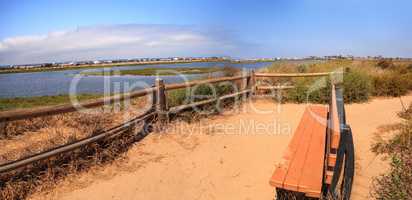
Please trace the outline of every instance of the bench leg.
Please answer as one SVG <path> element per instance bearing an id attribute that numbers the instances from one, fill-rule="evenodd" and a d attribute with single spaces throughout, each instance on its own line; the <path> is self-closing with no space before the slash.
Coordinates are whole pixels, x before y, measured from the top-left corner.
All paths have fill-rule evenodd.
<path id="1" fill-rule="evenodd" d="M 292 191 L 287 190 L 283 189 L 278 189 L 277 187 L 276 192 L 276 200 L 315 200 L 319 199 L 317 198 L 306 197 L 304 193 Z"/>
<path id="2" fill-rule="evenodd" d="M 281 189 L 276 189 L 276 200 L 306 200 L 304 193 L 297 192 Z"/>

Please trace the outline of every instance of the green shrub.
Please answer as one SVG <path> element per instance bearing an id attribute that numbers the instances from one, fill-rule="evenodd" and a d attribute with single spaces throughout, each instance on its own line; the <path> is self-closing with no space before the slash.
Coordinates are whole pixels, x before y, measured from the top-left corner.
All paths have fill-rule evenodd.
<path id="1" fill-rule="evenodd" d="M 371 96 L 390 96 L 395 97 L 407 94 L 408 90 L 412 90 L 412 66 L 411 62 L 395 61 L 391 59 L 382 59 L 377 61 L 361 61 L 357 60 L 353 61 L 341 60 L 311 63 L 293 62 L 281 61 L 283 62 L 276 62 L 270 67 L 263 70 L 263 72 L 274 73 L 301 73 L 328 72 L 343 69 L 344 73 L 343 81 L 344 99 L 346 103 L 355 103 L 368 101 Z M 327 93 L 327 88 L 307 92 L 313 83 L 313 78 L 271 78 L 265 80 L 270 85 L 281 85 L 288 84 L 296 87 L 286 92 L 286 97 L 282 100 L 298 103 L 310 102 L 319 103 L 328 102 L 323 97 L 329 97 Z"/>
<path id="2" fill-rule="evenodd" d="M 312 91 L 308 90 L 310 91 L 309 96 L 309 101 L 313 103 L 318 103 L 325 104 L 329 103 L 330 99 L 331 91 L 331 83 L 329 79 L 327 79 L 321 83 L 319 84 L 323 86 Z"/>
<path id="3" fill-rule="evenodd" d="M 304 64 L 302 64 L 297 67 L 297 71 L 300 73 L 306 73 L 308 71 L 308 67 Z"/>
<path id="4" fill-rule="evenodd" d="M 303 103 L 307 102 L 312 103 L 329 103 L 331 83 L 330 85 L 330 79 L 322 79 L 304 78 L 306 79 L 301 79 L 296 82 L 294 88 L 287 91 L 285 99 L 287 101 L 298 103 Z"/>
<path id="5" fill-rule="evenodd" d="M 189 103 L 203 100 L 212 98 L 216 97 L 213 95 L 220 96 L 232 93 L 234 92 L 234 88 L 230 85 L 222 84 L 214 84 L 210 85 L 206 84 L 202 84 L 195 87 L 193 87 L 189 89 L 180 89 L 174 90 L 167 92 L 167 97 L 168 107 L 172 107 Z M 187 96 L 189 95 L 190 97 Z"/>
<path id="6" fill-rule="evenodd" d="M 408 90 L 411 86 L 412 85 L 410 80 L 408 80 L 409 74 L 406 74 L 402 75 L 398 73 L 394 72 L 388 72 L 375 76 L 373 81 L 374 89 L 374 93 L 372 93 L 376 96 L 391 96 L 395 97 L 399 96 L 404 95 L 408 92 Z"/>
<path id="7" fill-rule="evenodd" d="M 307 102 L 314 103 L 320 103 L 324 104 L 329 102 L 331 91 L 331 83 L 329 79 L 322 79 L 304 78 L 306 79 L 301 79 L 295 83 L 295 88 L 288 90 L 285 100 L 288 101 L 298 103 L 303 103 Z M 370 77 L 363 73 L 355 70 L 351 70 L 351 71 L 344 74 L 342 86 L 344 91 L 344 99 L 346 103 L 351 103 L 364 102 L 368 100 L 373 89 L 372 86 Z"/>
<path id="8" fill-rule="evenodd" d="M 366 74 L 359 71 L 353 70 L 352 70 L 347 73 L 344 74 L 343 79 L 343 85 L 344 94 L 343 92 L 344 97 L 344 101 L 347 103 L 352 103 L 363 102 L 368 101 L 369 97 L 373 90 L 373 88 L 371 82 L 371 78 Z"/>
<path id="9" fill-rule="evenodd" d="M 172 107 L 184 104 L 186 100 L 187 94 L 185 93 L 187 93 L 186 89 L 179 89 L 175 90 L 169 91 L 167 93 L 167 102 L 169 107 Z"/>
<path id="10" fill-rule="evenodd" d="M 304 81 L 300 81 L 295 83 L 295 87 L 292 89 L 288 90 L 286 95 L 285 100 L 288 101 L 296 103 L 302 103 L 307 102 L 307 94 L 308 88 L 305 82 Z"/>

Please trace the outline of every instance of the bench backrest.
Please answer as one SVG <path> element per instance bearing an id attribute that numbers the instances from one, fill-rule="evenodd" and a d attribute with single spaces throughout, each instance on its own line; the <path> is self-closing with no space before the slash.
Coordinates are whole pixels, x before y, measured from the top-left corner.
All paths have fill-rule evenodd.
<path id="1" fill-rule="evenodd" d="M 333 175 L 333 171 L 336 164 L 337 155 L 337 151 L 339 147 L 341 132 L 339 116 L 339 111 L 338 106 L 337 95 L 335 85 L 332 84 L 331 92 L 331 96 L 329 106 L 327 134 L 326 143 L 325 166 L 325 182 L 330 185 Z"/>
<path id="2" fill-rule="evenodd" d="M 354 147 L 351 127 L 346 122 L 346 118 L 343 95 L 343 89 L 338 86 L 332 85 L 331 100 L 329 107 L 328 140 L 329 146 L 326 150 L 325 181 L 327 192 L 327 196 L 333 199 L 342 199 L 346 200 L 350 199 L 355 167 L 354 157 Z"/>

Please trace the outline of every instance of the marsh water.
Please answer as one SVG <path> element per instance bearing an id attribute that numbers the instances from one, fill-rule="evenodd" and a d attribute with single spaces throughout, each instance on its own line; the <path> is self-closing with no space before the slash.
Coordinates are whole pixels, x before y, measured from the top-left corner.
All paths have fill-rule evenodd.
<path id="1" fill-rule="evenodd" d="M 270 65 L 272 62 L 237 63 L 215 62 L 202 62 L 200 63 L 166 64 L 156 65 L 143 65 L 101 68 L 95 69 L 82 69 L 58 71 L 26 73 L 0 74 L 0 98 L 22 97 L 41 96 L 48 96 L 66 94 L 73 92 L 80 94 L 90 93 L 99 94 L 106 92 L 118 93 L 119 92 L 128 92 L 132 90 L 148 87 L 154 84 L 156 76 L 141 76 L 133 75 L 111 76 L 84 76 L 80 74 L 83 72 L 96 72 L 106 70 L 124 70 L 137 69 L 152 68 L 157 66 L 171 69 L 179 67 L 222 67 L 228 65 L 239 68 L 243 68 L 247 70 L 260 68 Z M 198 78 L 204 76 L 208 76 L 208 74 L 187 74 L 183 76 L 158 76 L 168 83 L 175 83 Z"/>

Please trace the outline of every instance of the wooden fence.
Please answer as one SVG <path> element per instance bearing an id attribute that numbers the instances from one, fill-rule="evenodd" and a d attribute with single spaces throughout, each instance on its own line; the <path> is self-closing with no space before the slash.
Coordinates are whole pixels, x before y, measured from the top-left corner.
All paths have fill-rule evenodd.
<path id="1" fill-rule="evenodd" d="M 0 112 L 0 125 L 11 121 L 28 119 L 36 117 L 42 117 L 74 112 L 84 109 L 94 108 L 123 101 L 126 99 L 131 99 L 141 97 L 148 95 L 153 95 L 153 103 L 151 109 L 129 121 L 115 127 L 103 131 L 99 133 L 84 139 L 27 157 L 0 165 L 0 173 L 11 171 L 57 155 L 63 153 L 71 151 L 81 147 L 98 141 L 104 138 L 124 133 L 134 126 L 138 123 L 149 123 L 147 119 L 152 118 L 156 118 L 159 124 L 167 123 L 169 114 L 175 114 L 185 110 L 207 104 L 241 96 L 247 97 L 253 95 L 257 88 L 261 89 L 256 84 L 256 79 L 267 77 L 310 77 L 327 76 L 331 73 L 310 73 L 288 74 L 278 74 L 258 73 L 252 72 L 238 76 L 214 78 L 203 80 L 198 80 L 184 83 L 164 84 L 163 80 L 157 79 L 153 87 L 125 94 L 120 94 L 107 98 L 103 98 L 96 100 L 86 101 L 76 105 L 69 104 L 49 107 Z M 192 103 L 168 108 L 166 96 L 167 91 L 184 88 L 187 88 L 203 84 L 210 84 L 224 82 L 232 82 L 234 81 L 240 81 L 240 89 L 234 93 Z M 277 89 L 289 89 L 289 87 Z M 271 88 L 263 88 L 263 89 L 273 89 Z"/>

